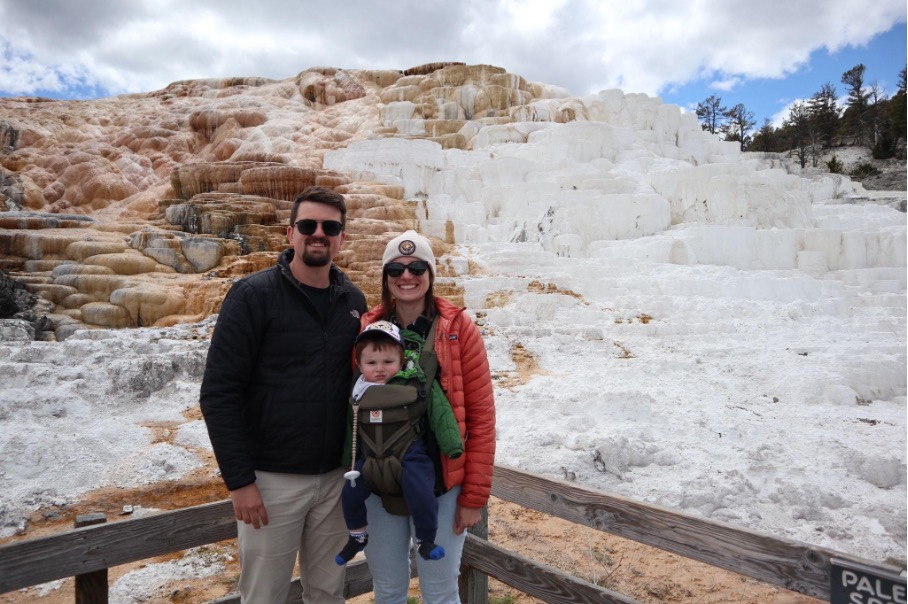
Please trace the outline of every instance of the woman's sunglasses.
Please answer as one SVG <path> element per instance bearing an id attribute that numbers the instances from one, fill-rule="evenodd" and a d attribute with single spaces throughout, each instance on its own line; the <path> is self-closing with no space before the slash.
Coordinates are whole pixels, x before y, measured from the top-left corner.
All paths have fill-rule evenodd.
<path id="1" fill-rule="evenodd" d="M 402 276 L 405 270 L 409 270 L 410 274 L 417 277 L 423 275 L 429 268 L 428 262 L 419 260 L 408 264 L 404 264 L 395 262 L 389 263 L 384 265 L 384 272 L 389 276 L 395 278 Z"/>
<path id="2" fill-rule="evenodd" d="M 316 231 L 319 224 L 321 224 L 323 233 L 329 237 L 338 236 L 343 230 L 343 223 L 332 220 L 319 221 L 311 219 L 302 219 L 294 223 L 301 235 L 313 235 Z"/>

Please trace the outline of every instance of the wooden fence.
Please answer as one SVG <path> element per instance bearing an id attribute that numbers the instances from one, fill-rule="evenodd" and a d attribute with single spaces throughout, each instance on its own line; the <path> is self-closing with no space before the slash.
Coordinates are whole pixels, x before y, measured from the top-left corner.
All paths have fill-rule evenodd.
<path id="1" fill-rule="evenodd" d="M 898 577 L 900 569 L 794 541 L 781 539 L 596 491 L 496 465 L 492 492 L 495 497 L 550 515 L 677 554 L 822 600 L 830 601 L 834 561 L 856 565 L 882 575 Z M 82 580 L 75 593 L 79 604 L 107 603 L 106 570 L 111 567 L 234 538 L 237 532 L 230 502 L 226 500 L 119 522 L 86 526 L 59 534 L 0 545 L 0 593 L 68 577 L 77 577 Z M 634 604 L 634 600 L 497 546 L 477 535 L 468 535 L 463 556 L 462 598 L 476 604 L 488 601 L 487 577 L 492 577 L 542 601 L 560 603 L 596 602 Z M 348 564 L 346 592 L 348 598 L 371 591 L 371 577 L 363 561 Z M 219 599 L 218 604 L 238 603 L 238 596 Z M 299 599 L 298 582 L 290 595 Z"/>

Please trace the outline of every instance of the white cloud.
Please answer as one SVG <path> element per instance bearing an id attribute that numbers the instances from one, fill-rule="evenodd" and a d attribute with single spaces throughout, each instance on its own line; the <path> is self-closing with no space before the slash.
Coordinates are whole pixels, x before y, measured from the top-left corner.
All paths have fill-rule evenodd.
<path id="1" fill-rule="evenodd" d="M 807 99 L 794 99 L 786 104 L 784 107 L 775 114 L 769 118 L 772 124 L 776 128 L 780 128 L 788 118 L 791 110 L 797 103 L 805 103 Z"/>
<path id="2" fill-rule="evenodd" d="M 400 0 L 389 4 L 363 0 L 315 5 L 294 0 L 258 0 L 255 11 L 237 0 L 162 1 L 144 5 L 98 0 L 88 12 L 68 0 L 4 1 L 0 2 L 0 40 L 6 47 L 0 72 L 0 89 L 21 93 L 72 85 L 66 71 L 89 85 L 97 84 L 115 93 L 158 89 L 177 79 L 255 75 L 276 78 L 287 78 L 311 66 L 328 65 L 343 68 L 403 69 L 424 63 L 446 61 L 495 64 L 531 79 L 566 87 L 577 95 L 612 87 L 651 94 L 704 77 L 729 84 L 746 79 L 783 77 L 804 65 L 813 50 L 863 44 L 907 16 L 903 0 L 882 0 L 869 5 L 863 0 L 810 1 L 766 0 L 756 3 L 731 3 L 721 0 L 682 3 L 666 0 L 650 0 L 644 3 L 605 3 L 592 0 L 520 0 L 443 2 L 439 0 Z"/>
<path id="3" fill-rule="evenodd" d="M 514 27 L 524 33 L 541 32 L 551 24 L 553 14 L 562 8 L 566 0 L 553 1 L 549 0 L 502 0 L 503 5 L 511 19 Z"/>
<path id="4" fill-rule="evenodd" d="M 743 81 L 743 79 L 739 77 L 729 77 L 724 79 L 715 81 L 710 84 L 710 88 L 717 90 L 724 91 L 728 91 L 733 89 Z"/>

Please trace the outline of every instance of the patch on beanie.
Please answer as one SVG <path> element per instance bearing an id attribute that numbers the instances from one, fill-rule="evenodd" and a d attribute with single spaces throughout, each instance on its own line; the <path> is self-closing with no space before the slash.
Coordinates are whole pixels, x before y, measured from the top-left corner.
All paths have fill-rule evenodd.
<path id="1" fill-rule="evenodd" d="M 413 254 L 416 250 L 416 244 L 411 240 L 404 240 L 399 244 L 398 249 L 401 254 L 409 256 Z"/>

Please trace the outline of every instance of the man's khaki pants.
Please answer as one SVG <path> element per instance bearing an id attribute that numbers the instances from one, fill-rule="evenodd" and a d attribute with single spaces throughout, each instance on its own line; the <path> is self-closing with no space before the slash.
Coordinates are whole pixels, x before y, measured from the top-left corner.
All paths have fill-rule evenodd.
<path id="1" fill-rule="evenodd" d="M 336 564 L 335 556 L 345 545 L 348 535 L 343 518 L 340 498 L 343 485 L 343 468 L 321 475 L 299 475 L 256 471 L 256 483 L 261 493 L 269 520 L 269 524 L 258 529 L 238 521 L 238 540 L 241 569 L 239 586 L 242 604 L 283 604 L 287 600 L 294 562 L 298 552 L 303 599 L 306 604 L 338 604 L 344 602 L 343 592 L 345 567 Z"/>

